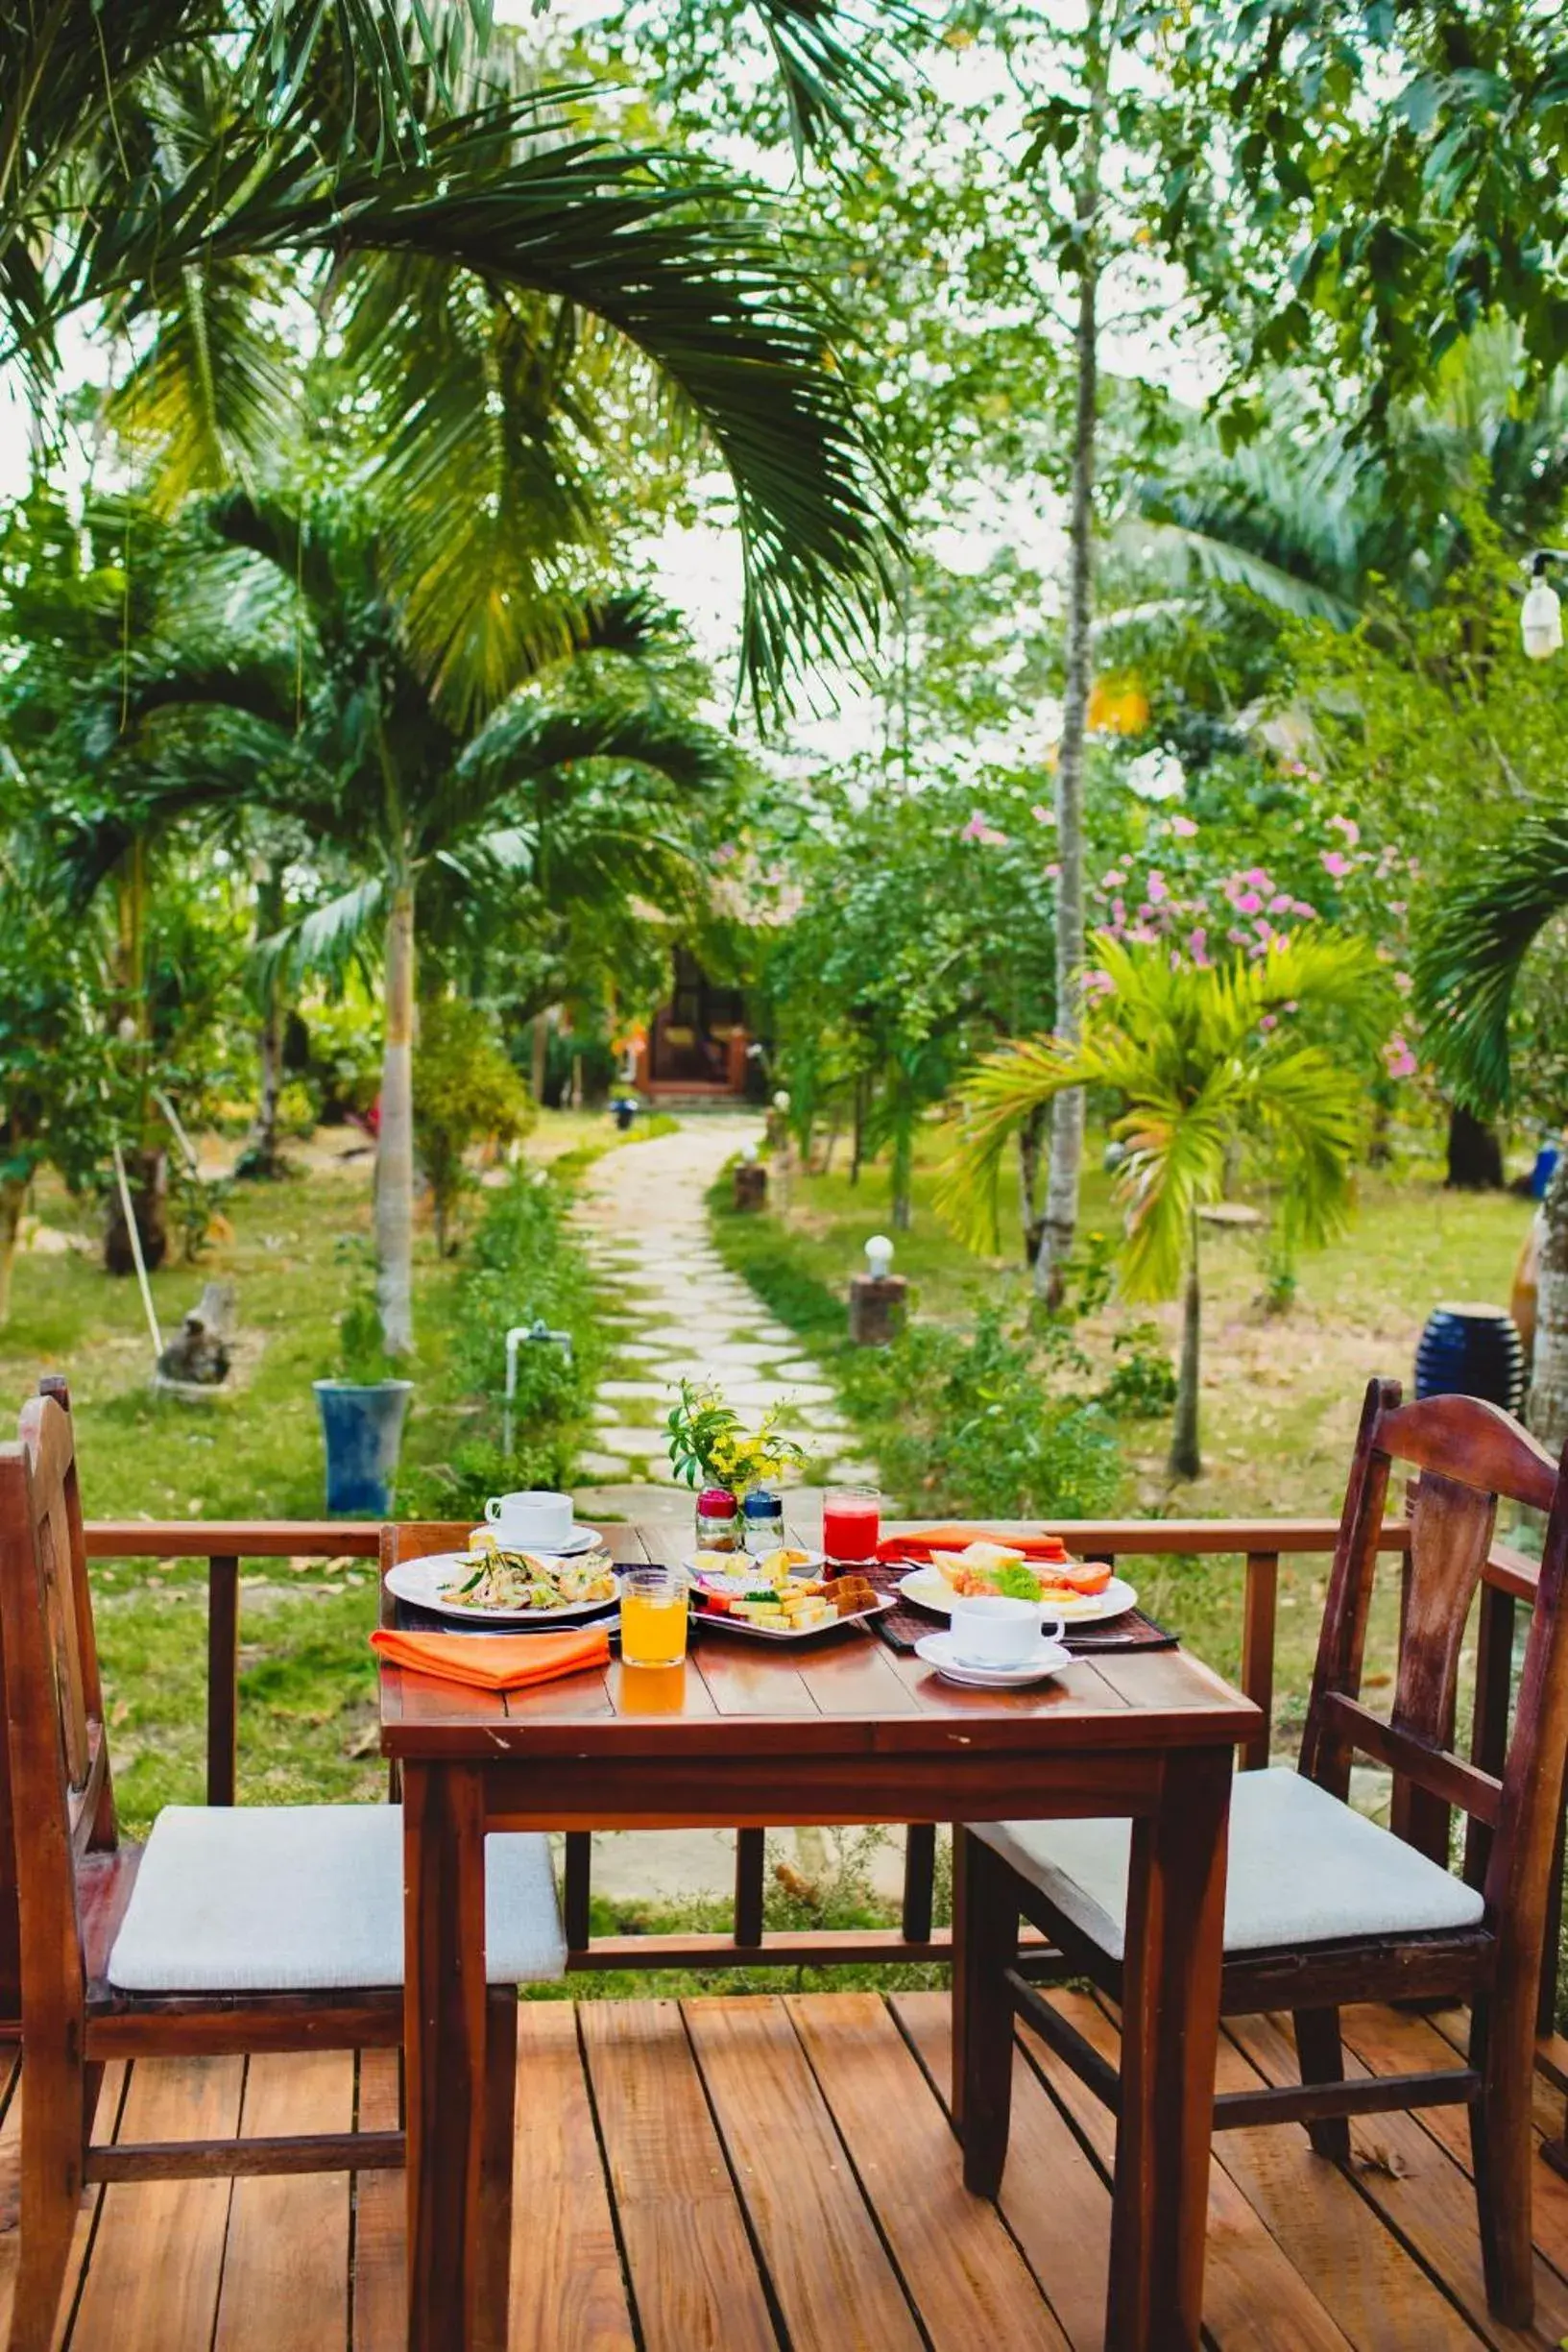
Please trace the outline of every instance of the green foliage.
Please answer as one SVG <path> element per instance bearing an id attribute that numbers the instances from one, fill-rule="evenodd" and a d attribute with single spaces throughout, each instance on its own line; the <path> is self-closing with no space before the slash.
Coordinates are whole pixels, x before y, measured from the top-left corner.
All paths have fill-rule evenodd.
<path id="1" fill-rule="evenodd" d="M 716 1381 L 695 1381 L 682 1377 L 678 1403 L 667 1416 L 670 1461 L 676 1476 L 693 1489 L 701 1481 L 741 1492 L 754 1486 L 776 1480 L 786 1467 L 804 1462 L 802 1448 L 777 1433 L 781 1406 L 769 1406 L 755 1431 L 748 1431 L 739 1415 L 725 1400 Z"/>
<path id="2" fill-rule="evenodd" d="M 919 1322 L 885 1350 L 861 1350 L 845 1364 L 846 1390 L 855 1410 L 878 1425 L 882 1480 L 918 1507 L 974 1515 L 1067 1517 L 1101 1515 L 1115 1498 L 1121 1476 L 1121 1458 L 1113 1426 L 1101 1405 L 1046 1392 L 1034 1349 L 1007 1332 L 1001 1313 L 990 1309 L 978 1318 L 972 1337 Z"/>
<path id="3" fill-rule="evenodd" d="M 465 1153 L 481 1140 L 508 1146 L 528 1131 L 536 1114 L 527 1090 L 500 1045 L 493 1017 L 478 1006 L 459 998 L 442 997 L 422 1005 L 414 1059 L 415 1136 L 421 1161 L 431 1189 L 438 1249 L 445 1255 L 450 1218 L 465 1180 Z"/>
<path id="4" fill-rule="evenodd" d="M 1391 1012 L 1379 961 L 1365 943 L 1308 930 L 1250 959 L 1237 955 L 1200 966 L 1158 947 L 1126 947 L 1099 933 L 1091 944 L 1098 961 L 1079 1046 L 1053 1038 L 1009 1045 L 975 1068 L 961 1092 L 962 1123 L 939 1199 L 953 1225 L 978 1246 L 994 1232 L 997 1167 L 1003 1144 L 1031 1106 L 1073 1085 L 1104 1088 L 1121 1105 L 1111 1129 L 1128 1148 L 1116 1182 L 1126 1210 L 1120 1262 L 1122 1293 L 1131 1298 L 1170 1296 L 1189 1258 L 1194 1208 L 1222 1197 L 1229 1152 L 1248 1140 L 1280 1180 L 1279 1227 L 1288 1244 L 1319 1242 L 1344 1223 L 1364 1094 L 1359 1068 L 1388 1025 Z M 1351 1059 L 1301 1035 L 1301 1015 L 1333 1015 L 1347 1024 L 1362 1052 Z"/>
<path id="5" fill-rule="evenodd" d="M 381 1053 L 380 1014 L 356 992 L 331 1002 L 318 1000 L 307 1004 L 291 1025 L 285 1047 L 286 1065 L 298 1072 L 301 1084 L 307 1090 L 316 1119 L 336 1124 L 351 1113 L 363 1115 L 373 1109 L 379 1087 Z"/>
<path id="6" fill-rule="evenodd" d="M 577 1445 L 605 1353 L 591 1277 L 565 1222 L 565 1186 L 519 1171 L 506 1186 L 485 1194 L 485 1210 L 468 1244 L 451 1302 L 448 1374 L 454 1387 L 482 1407 L 477 1416 L 466 1415 L 441 1461 L 426 1461 L 399 1480 L 399 1508 L 410 1516 L 457 1517 L 477 1514 L 489 1494 L 526 1486 L 569 1487 Z M 519 1347 L 512 1449 L 502 1444 L 507 1329 L 540 1321 L 572 1335 L 572 1355 L 545 1343 Z"/>
<path id="7" fill-rule="evenodd" d="M 335 1376 L 363 1386 L 404 1375 L 408 1367 L 390 1358 L 384 1348 L 375 1294 L 374 1266 L 362 1242 L 355 1238 L 344 1238 L 337 1246 L 338 1260 L 350 1270 L 350 1297 L 337 1321 L 337 1354 Z"/>

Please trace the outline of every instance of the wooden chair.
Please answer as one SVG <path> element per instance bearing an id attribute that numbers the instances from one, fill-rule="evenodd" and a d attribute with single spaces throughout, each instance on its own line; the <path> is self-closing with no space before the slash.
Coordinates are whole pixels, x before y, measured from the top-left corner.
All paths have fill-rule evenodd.
<path id="1" fill-rule="evenodd" d="M 1299 1767 L 1242 1773 L 1233 1783 L 1221 2014 L 1292 2011 L 1302 2083 L 1216 2097 L 1215 2127 L 1302 2120 L 1321 2155 L 1348 2159 L 1350 2116 L 1452 2102 L 1468 2102 L 1487 2298 L 1497 2316 L 1521 2328 L 1532 2319 L 1532 2084 L 1536 1992 L 1568 1748 L 1568 1487 L 1544 1450 L 1506 1414 L 1476 1399 L 1449 1395 L 1401 1407 L 1398 1384 L 1372 1382 L 1365 1399 L 1330 1580 Z M 1144 1825 L 1080 1820 L 976 1825 L 958 1835 L 955 1859 L 954 2097 L 969 2188 L 995 2195 L 1006 2157 L 1015 2011 L 1025 2016 L 1098 2096 L 1115 2107 L 1119 2077 L 1019 1969 L 1020 1915 L 1048 1934 L 1066 1967 L 1120 2000 L 1130 1840 Z M 1510 1741 L 1500 1709 L 1476 1750 L 1500 1769 L 1454 1754 L 1458 1668 L 1469 1612 L 1489 1556 L 1500 1496 L 1550 1515 Z M 1343 2002 L 1463 1999 L 1471 2004 L 1469 2064 L 1435 2073 L 1346 2080 L 1338 2016 Z M 1387 1721 L 1362 1704 L 1363 1658 L 1380 1530 L 1393 1465 L 1413 1467 L 1395 1684 Z M 1393 1774 L 1392 1830 L 1382 1829 L 1349 1807 L 1350 1763 L 1359 1752 Z M 1447 1868 L 1453 1806 L 1471 1817 L 1464 1878 Z"/>
<path id="2" fill-rule="evenodd" d="M 11 2352 L 48 2352 L 84 2182 L 247 2172 L 333 2170 L 401 2165 L 401 2131 L 97 2146 L 89 2136 L 103 2065 L 109 2058 L 401 2047 L 403 1919 L 400 1815 L 394 1806 L 166 1807 L 141 1849 L 119 1838 L 103 1711 L 70 1418 L 54 1396 L 24 1407 L 18 1444 L 0 1447 L 0 1611 L 19 1897 L 24 2077 L 19 2257 Z M 519 1979 L 561 1975 L 565 1958 L 546 1840 L 513 1835 L 489 1841 L 489 2019 L 485 2196 L 495 2265 L 482 2285 L 477 2340 L 491 2352 L 504 2348 Z"/>

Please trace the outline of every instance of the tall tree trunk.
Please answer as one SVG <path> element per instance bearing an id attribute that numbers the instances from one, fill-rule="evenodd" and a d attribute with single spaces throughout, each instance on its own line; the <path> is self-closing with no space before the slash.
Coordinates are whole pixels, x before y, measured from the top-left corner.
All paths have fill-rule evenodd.
<path id="1" fill-rule="evenodd" d="M 530 1087 L 536 1108 L 543 1106 L 549 1030 L 549 1008 L 542 1007 L 532 1020 L 530 1045 Z"/>
<path id="2" fill-rule="evenodd" d="M 900 1117 L 894 1128 L 891 1172 L 891 1220 L 895 1231 L 909 1231 L 912 1222 L 913 1118 Z"/>
<path id="3" fill-rule="evenodd" d="M 1447 1146 L 1446 1186 L 1458 1189 L 1493 1190 L 1503 1188 L 1505 1176 L 1501 1143 L 1495 1128 L 1463 1106 L 1457 1103 L 1450 1108 Z"/>
<path id="4" fill-rule="evenodd" d="M 166 1153 L 158 1149 L 143 1149 L 125 1152 L 127 1183 L 145 1267 L 150 1273 L 163 1265 L 168 1253 L 167 1204 L 168 1170 Z M 105 1271 L 121 1277 L 135 1273 L 135 1262 L 117 1183 L 109 1192 L 104 1243 Z"/>
<path id="5" fill-rule="evenodd" d="M 1191 1221 L 1188 1262 L 1184 1286 L 1182 1337 L 1172 1433 L 1168 1468 L 1172 1479 L 1193 1480 L 1200 1476 L 1202 1467 L 1199 1444 L 1199 1411 L 1201 1331 L 1201 1297 L 1198 1226 L 1195 1212 Z"/>
<path id="6" fill-rule="evenodd" d="M 869 1108 L 869 1081 L 864 1072 L 857 1072 L 854 1080 L 852 1152 L 849 1178 L 852 1187 L 858 1187 L 864 1156 L 864 1136 Z"/>
<path id="7" fill-rule="evenodd" d="M 285 1016 L 279 975 L 275 967 L 266 973 L 260 1021 L 257 1028 L 258 1083 L 256 1112 L 241 1167 L 248 1176 L 272 1176 L 281 1172 L 277 1136 L 278 1106 L 283 1080 L 283 1050 Z M 257 877 L 255 904 L 255 934 L 258 944 L 280 931 L 284 915 L 283 889 L 277 867 L 269 865 Z"/>
<path id="8" fill-rule="evenodd" d="M 384 1346 L 389 1355 L 399 1356 L 412 1352 L 413 1126 L 412 1069 L 415 966 L 415 901 L 412 882 L 402 882 L 393 891 L 386 931 L 385 1030 L 375 1177 L 375 1228 L 378 1304 Z"/>
<path id="9" fill-rule="evenodd" d="M 1555 1456 L 1568 1440 L 1568 1152 L 1560 1156 L 1542 1203 L 1542 1228 L 1538 1266 L 1537 1312 L 1529 1409 L 1530 1427 Z"/>
<path id="10" fill-rule="evenodd" d="M 1038 1261 L 1044 1225 L 1037 1209 L 1041 1163 L 1045 1152 L 1051 1104 L 1039 1103 L 1028 1113 L 1018 1132 L 1020 1215 L 1025 1265 L 1031 1268 Z"/>
<path id="11" fill-rule="evenodd" d="M 20 1226 L 28 1191 L 27 1180 L 16 1176 L 0 1178 L 0 1328 L 9 1323 L 11 1309 L 12 1277 Z"/>
<path id="12" fill-rule="evenodd" d="M 1081 1033 L 1080 995 L 1084 950 L 1082 792 L 1092 653 L 1093 498 L 1098 399 L 1098 218 L 1100 202 L 1100 152 L 1109 76 L 1101 0 L 1091 0 L 1084 37 L 1089 110 L 1076 206 L 1081 250 L 1074 350 L 1075 401 L 1070 510 L 1065 694 L 1056 778 L 1056 1031 L 1065 1041 L 1076 1045 Z M 1082 1089 L 1071 1089 L 1054 1098 L 1048 1186 L 1041 1241 L 1035 1262 L 1035 1291 L 1050 1304 L 1059 1306 L 1076 1226 L 1086 1103 Z"/>

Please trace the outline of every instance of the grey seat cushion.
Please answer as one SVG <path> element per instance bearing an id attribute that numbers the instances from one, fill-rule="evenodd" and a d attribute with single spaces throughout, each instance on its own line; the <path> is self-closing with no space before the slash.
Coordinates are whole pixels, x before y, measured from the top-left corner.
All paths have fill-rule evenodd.
<path id="1" fill-rule="evenodd" d="M 1226 1953 L 1319 1943 L 1349 1937 L 1468 1928 L 1480 1923 L 1484 1909 L 1482 1895 L 1288 1767 L 1237 1775 L 1232 1790 L 1224 1928 Z M 1131 1824 L 1124 1818 L 974 1824 L 971 1828 L 1113 1959 L 1122 1958 Z"/>
<path id="2" fill-rule="evenodd" d="M 403 1981 L 402 1808 L 380 1804 L 278 1807 L 166 1807 L 155 1821 L 109 1963 L 109 1981 L 123 1990 L 157 1993 L 280 1992 L 400 1986 Z M 553 1978 L 564 1975 L 566 1953 L 546 1836 L 496 1833 L 486 1838 L 487 1976 L 494 1984 Z"/>

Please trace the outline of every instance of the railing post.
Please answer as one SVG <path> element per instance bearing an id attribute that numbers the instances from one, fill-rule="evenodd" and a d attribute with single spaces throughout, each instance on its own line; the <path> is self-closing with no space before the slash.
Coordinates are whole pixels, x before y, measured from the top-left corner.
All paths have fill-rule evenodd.
<path id="1" fill-rule="evenodd" d="M 1242 1656 L 1241 1681 L 1243 1693 L 1259 1706 L 1264 1719 L 1260 1732 L 1242 1748 L 1242 1770 L 1266 1769 L 1269 1761 L 1270 1748 L 1279 1554 L 1255 1552 L 1247 1554 L 1243 1600 Z"/>
<path id="2" fill-rule="evenodd" d="M 565 1842 L 564 1928 L 568 1952 L 574 1954 L 587 1951 L 591 1940 L 591 1831 L 567 1831 Z"/>
<path id="3" fill-rule="evenodd" d="M 737 1946 L 756 1948 L 763 1941 L 763 1903 L 765 1831 L 758 1827 L 736 1831 L 735 1899 L 735 1941 Z"/>
<path id="4" fill-rule="evenodd" d="M 208 1560 L 207 1703 L 206 1804 L 217 1806 L 231 1806 L 235 1803 L 237 1775 L 239 1561 L 235 1556 L 211 1556 Z"/>
<path id="5" fill-rule="evenodd" d="M 904 1938 L 910 1943 L 929 1943 L 932 1928 L 936 1831 L 934 1824 L 911 1824 L 906 1826 L 906 1844 L 903 1896 L 902 1924 Z"/>

